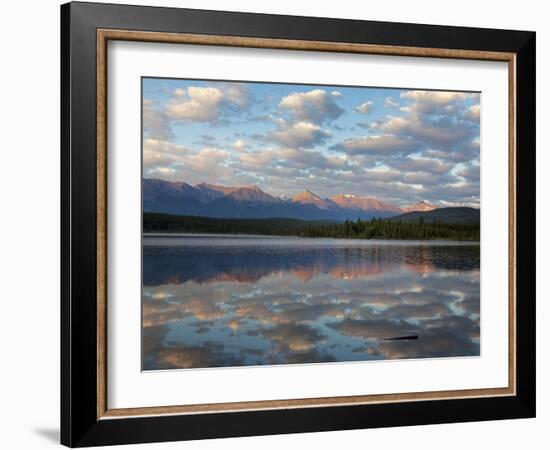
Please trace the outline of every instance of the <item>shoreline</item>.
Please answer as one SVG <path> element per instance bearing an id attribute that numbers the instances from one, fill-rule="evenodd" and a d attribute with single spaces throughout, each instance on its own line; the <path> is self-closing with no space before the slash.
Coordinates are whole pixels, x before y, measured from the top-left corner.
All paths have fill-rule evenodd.
<path id="1" fill-rule="evenodd" d="M 150 232 L 146 233 L 142 233 L 142 239 L 168 238 L 207 239 L 211 238 L 230 239 L 240 239 L 244 240 L 249 239 L 280 240 L 310 241 L 312 242 L 321 240 L 339 242 L 348 241 L 368 243 L 408 243 L 420 245 L 480 245 L 480 241 L 455 240 L 435 239 L 427 239 L 423 240 L 415 239 L 386 239 L 378 238 L 330 237 L 312 237 L 289 235 L 240 234 L 234 233 L 229 234 L 223 233 L 187 233 L 175 232 L 171 233 Z"/>

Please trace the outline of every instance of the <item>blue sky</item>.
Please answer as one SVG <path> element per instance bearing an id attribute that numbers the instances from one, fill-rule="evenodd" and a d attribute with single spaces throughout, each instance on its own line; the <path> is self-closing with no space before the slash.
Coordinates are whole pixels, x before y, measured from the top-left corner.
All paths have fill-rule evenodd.
<path id="1" fill-rule="evenodd" d="M 479 137 L 480 95 L 476 93 L 290 84 L 143 78 L 143 145 L 144 177 L 186 182 L 193 185 L 202 182 L 233 186 L 256 185 L 270 194 L 291 196 L 308 189 L 323 197 L 346 193 L 374 197 L 401 206 L 423 200 L 446 206 L 479 206 Z"/>

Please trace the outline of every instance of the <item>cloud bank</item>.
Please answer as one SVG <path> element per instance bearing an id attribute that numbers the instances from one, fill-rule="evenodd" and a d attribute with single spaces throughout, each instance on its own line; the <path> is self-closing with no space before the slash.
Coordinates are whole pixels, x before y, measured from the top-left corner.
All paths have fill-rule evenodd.
<path id="1" fill-rule="evenodd" d="M 233 185 L 255 184 L 274 195 L 295 194 L 308 189 L 324 197 L 345 193 L 375 197 L 401 205 L 423 200 L 447 206 L 479 206 L 480 116 L 480 98 L 478 93 L 276 84 L 144 79 L 143 107 L 143 161 L 145 177 L 182 181 L 192 184 L 203 182 Z"/>

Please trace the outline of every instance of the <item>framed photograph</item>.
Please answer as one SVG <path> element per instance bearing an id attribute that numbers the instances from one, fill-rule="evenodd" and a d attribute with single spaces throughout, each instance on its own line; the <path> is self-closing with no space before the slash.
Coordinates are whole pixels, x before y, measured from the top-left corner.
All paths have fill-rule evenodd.
<path id="1" fill-rule="evenodd" d="M 535 33 L 531 32 L 71 2 L 61 7 L 62 100 L 62 194 L 61 441 L 70 447 L 535 417 Z"/>

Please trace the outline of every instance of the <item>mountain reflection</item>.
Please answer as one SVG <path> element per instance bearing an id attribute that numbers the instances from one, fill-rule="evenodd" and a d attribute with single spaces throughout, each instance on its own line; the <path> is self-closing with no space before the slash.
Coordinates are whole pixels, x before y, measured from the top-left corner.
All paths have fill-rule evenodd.
<path id="1" fill-rule="evenodd" d="M 345 244 L 301 245 L 296 240 L 282 246 L 280 241 L 239 244 L 231 242 L 217 245 L 224 237 L 204 243 L 184 241 L 181 245 L 145 245 L 143 249 L 143 289 L 142 294 L 143 370 L 364 360 L 438 357 L 479 355 L 480 320 L 479 315 L 479 246 L 357 244 L 349 241 Z M 407 336 L 418 336 L 412 340 L 391 340 Z"/>
<path id="2" fill-rule="evenodd" d="M 333 278 L 340 279 L 360 278 L 380 275 L 384 272 L 392 270 L 408 270 L 420 273 L 426 273 L 441 269 L 452 270 L 470 270 L 479 269 L 479 245 L 447 246 L 443 245 L 397 246 L 374 245 L 370 247 L 326 247 L 274 246 L 242 247 L 212 246 L 205 245 L 173 247 L 144 246 L 143 271 L 143 282 L 145 286 L 154 286 L 164 284 L 180 284 L 190 281 L 205 283 L 218 281 L 257 282 L 262 278 L 278 272 L 288 272 L 304 282 L 322 273 L 329 273 Z"/>

